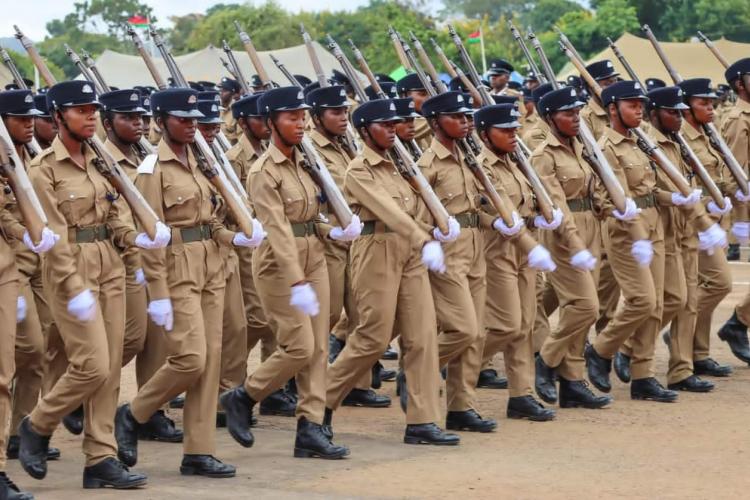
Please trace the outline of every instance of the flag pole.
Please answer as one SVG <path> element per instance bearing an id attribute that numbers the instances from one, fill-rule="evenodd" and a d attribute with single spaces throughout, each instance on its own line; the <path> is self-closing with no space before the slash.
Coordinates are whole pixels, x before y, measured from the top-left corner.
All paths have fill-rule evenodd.
<path id="1" fill-rule="evenodd" d="M 482 18 L 480 21 L 479 31 L 480 37 L 480 47 L 482 62 L 483 76 L 486 74 L 487 70 L 486 60 L 485 47 L 483 33 L 483 23 L 484 19 Z"/>

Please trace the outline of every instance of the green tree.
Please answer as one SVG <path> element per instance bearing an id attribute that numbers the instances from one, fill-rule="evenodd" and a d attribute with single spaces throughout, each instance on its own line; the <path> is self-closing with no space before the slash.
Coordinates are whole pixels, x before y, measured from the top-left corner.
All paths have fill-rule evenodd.
<path id="1" fill-rule="evenodd" d="M 579 12 L 584 10 L 580 4 L 572 0 L 538 0 L 533 8 L 521 17 L 521 24 L 525 27 L 529 26 L 533 28 L 535 32 L 543 32 L 551 29 L 556 22 L 564 15 L 570 12 Z"/>
<path id="2" fill-rule="evenodd" d="M 536 2 L 529 0 L 507 0 L 503 1 L 493 0 L 443 0 L 444 9 L 442 14 L 463 14 L 465 17 L 474 19 L 488 16 L 490 21 L 494 22 L 502 17 L 517 16 L 521 17 L 533 10 Z"/>

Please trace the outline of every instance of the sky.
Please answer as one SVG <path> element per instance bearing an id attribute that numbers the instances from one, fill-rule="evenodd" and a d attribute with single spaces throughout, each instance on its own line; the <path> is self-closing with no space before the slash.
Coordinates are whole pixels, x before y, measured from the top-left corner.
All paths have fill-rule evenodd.
<path id="1" fill-rule="evenodd" d="M 14 35 L 13 25 L 17 24 L 22 31 L 33 40 L 42 40 L 46 34 L 45 24 L 51 20 L 63 17 L 73 10 L 73 0 L 25 0 L 13 2 L 13 7 L 6 10 L 0 18 L 0 38 Z M 223 2 L 215 0 L 151 0 L 147 2 L 153 6 L 155 15 L 160 21 L 160 25 L 164 24 L 170 16 L 183 15 L 195 12 L 203 12 L 209 7 L 218 3 L 242 3 L 241 0 L 227 0 Z M 362 5 L 366 5 L 369 0 L 277 0 L 281 6 L 293 12 L 301 10 L 333 10 L 354 9 Z"/>

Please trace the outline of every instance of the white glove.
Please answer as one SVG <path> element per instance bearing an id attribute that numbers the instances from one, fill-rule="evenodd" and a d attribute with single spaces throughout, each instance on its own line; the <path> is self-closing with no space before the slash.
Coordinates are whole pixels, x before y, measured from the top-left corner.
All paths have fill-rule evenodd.
<path id="1" fill-rule="evenodd" d="M 724 197 L 724 203 L 725 207 L 723 210 L 717 206 L 714 200 L 710 200 L 707 205 L 708 212 L 714 215 L 724 215 L 730 212 L 733 207 L 731 201 L 729 197 Z"/>
<path id="2" fill-rule="evenodd" d="M 441 242 L 451 242 L 455 240 L 459 237 L 461 228 L 460 229 L 460 225 L 454 217 L 450 216 L 448 219 L 448 224 L 449 230 L 447 235 L 442 233 L 438 227 L 433 229 L 433 237 L 437 240 Z"/>
<path id="3" fill-rule="evenodd" d="M 675 192 L 671 193 L 671 199 L 672 203 L 676 206 L 685 206 L 689 207 L 693 206 L 700 201 L 702 194 L 702 190 L 695 190 L 691 191 L 690 195 L 684 197 L 681 193 Z"/>
<path id="4" fill-rule="evenodd" d="M 86 289 L 68 301 L 67 308 L 68 312 L 81 322 L 88 322 L 93 320 L 96 315 L 96 302 L 93 295 L 89 289 Z"/>
<path id="5" fill-rule="evenodd" d="M 698 231 L 699 243 L 699 250 L 707 252 L 708 255 L 712 255 L 717 248 L 723 248 L 727 246 L 728 242 L 726 232 L 717 224 L 715 223 L 705 231 Z"/>
<path id="6" fill-rule="evenodd" d="M 27 315 L 27 305 L 24 296 L 17 296 L 17 323 L 24 321 Z"/>
<path id="7" fill-rule="evenodd" d="M 430 241 L 423 246 L 422 251 L 422 263 L 431 271 L 440 273 L 444 273 L 446 269 L 444 261 L 444 255 L 440 243 L 436 241 Z"/>
<path id="8" fill-rule="evenodd" d="M 745 196 L 741 189 L 740 190 L 739 188 L 735 194 L 735 198 L 739 201 L 744 203 L 750 201 L 750 194 L 747 196 Z"/>
<path id="9" fill-rule="evenodd" d="M 589 250 L 585 249 L 580 251 L 573 255 L 570 261 L 571 265 L 575 267 L 586 271 L 590 271 L 594 270 L 596 266 L 597 260 L 590 252 Z"/>
<path id="10" fill-rule="evenodd" d="M 233 245 L 241 247 L 257 248 L 262 242 L 267 235 L 263 228 L 262 224 L 255 217 L 252 221 L 252 237 L 248 238 L 247 235 L 242 232 L 237 232 L 233 238 Z"/>
<path id="11" fill-rule="evenodd" d="M 548 223 L 544 216 L 540 215 L 535 216 L 534 221 L 535 227 L 546 230 L 553 230 L 557 229 L 560 225 L 563 219 L 563 212 L 558 208 L 554 208 L 552 214 L 554 219 Z"/>
<path id="12" fill-rule="evenodd" d="M 533 268 L 541 271 L 550 272 L 554 271 L 556 269 L 556 265 L 552 259 L 551 255 L 547 249 L 540 244 L 538 244 L 528 253 L 528 259 L 529 265 Z"/>
<path id="13" fill-rule="evenodd" d="M 356 239 L 360 236 L 363 225 L 357 215 L 353 215 L 351 221 L 345 229 L 337 226 L 331 229 L 329 236 L 332 239 L 338 241 L 352 241 Z"/>
<path id="14" fill-rule="evenodd" d="M 137 268 L 134 273 L 135 283 L 139 285 L 142 285 L 146 283 L 145 274 L 142 268 Z"/>
<path id="15" fill-rule="evenodd" d="M 156 227 L 156 234 L 153 240 L 145 233 L 140 233 L 136 236 L 135 243 L 139 248 L 148 249 L 157 249 L 166 247 L 169 243 L 171 239 L 171 230 L 161 222 L 157 220 Z"/>
<path id="16" fill-rule="evenodd" d="M 517 212 L 513 211 L 512 213 L 512 217 L 514 224 L 510 227 L 507 226 L 503 220 L 499 216 L 493 223 L 493 228 L 498 231 L 505 236 L 509 237 L 515 235 L 520 232 L 524 225 L 523 221 L 520 217 Z"/>
<path id="17" fill-rule="evenodd" d="M 631 253 L 640 266 L 645 267 L 649 266 L 653 258 L 653 248 L 651 240 L 638 240 L 632 243 Z"/>
<path id="18" fill-rule="evenodd" d="M 750 222 L 734 222 L 731 227 L 731 231 L 734 236 L 741 244 L 746 245 L 750 239 Z"/>
<path id="19" fill-rule="evenodd" d="M 613 210 L 613 216 L 617 219 L 621 221 L 626 221 L 634 219 L 641 211 L 636 205 L 633 199 L 630 198 L 626 198 L 626 205 L 624 213 L 619 212 L 617 209 Z"/>
<path id="20" fill-rule="evenodd" d="M 61 237 L 48 228 L 46 226 L 42 231 L 41 240 L 39 244 L 35 246 L 27 230 L 23 235 L 23 241 L 26 246 L 35 253 L 40 254 L 49 251 Z"/>
<path id="21" fill-rule="evenodd" d="M 152 321 L 158 326 L 164 327 L 166 331 L 172 331 L 174 321 L 173 314 L 173 308 L 170 298 L 154 300 L 149 302 L 147 311 Z"/>
<path id="22" fill-rule="evenodd" d="M 319 303 L 315 291 L 309 283 L 293 286 L 291 289 L 290 305 L 294 307 L 304 314 L 310 316 L 316 316 L 319 312 Z"/>

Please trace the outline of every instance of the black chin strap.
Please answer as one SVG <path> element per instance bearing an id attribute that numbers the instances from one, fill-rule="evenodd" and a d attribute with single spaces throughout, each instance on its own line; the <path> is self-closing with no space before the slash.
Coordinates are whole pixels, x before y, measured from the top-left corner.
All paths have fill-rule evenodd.
<path id="1" fill-rule="evenodd" d="M 64 118 L 63 114 L 62 109 L 56 107 L 56 112 L 58 113 L 58 117 L 59 121 L 72 138 L 73 137 L 77 142 L 84 143 L 87 139 L 72 131 Z"/>
<path id="2" fill-rule="evenodd" d="M 272 131 L 275 131 L 278 138 L 286 148 L 293 148 L 297 146 L 297 145 L 289 142 L 285 140 L 283 136 L 278 129 L 271 115 L 269 115 L 268 122 L 270 122 L 270 127 Z"/>

